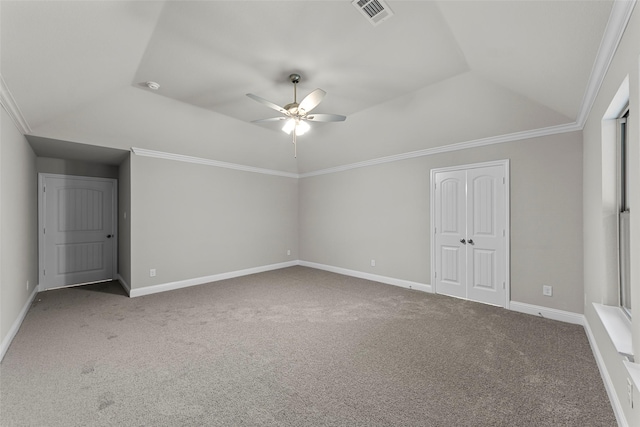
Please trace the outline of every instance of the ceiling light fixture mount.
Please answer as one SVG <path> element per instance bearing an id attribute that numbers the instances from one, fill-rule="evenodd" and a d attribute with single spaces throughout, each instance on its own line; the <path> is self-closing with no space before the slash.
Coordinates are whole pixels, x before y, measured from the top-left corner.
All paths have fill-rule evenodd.
<path id="1" fill-rule="evenodd" d="M 285 132 L 292 135 L 292 141 L 294 145 L 294 157 L 297 157 L 297 142 L 296 137 L 305 133 L 311 128 L 307 121 L 328 122 L 344 121 L 346 116 L 331 114 L 316 114 L 310 115 L 309 112 L 317 106 L 322 100 L 327 93 L 321 89 L 316 89 L 308 95 L 299 103 L 297 101 L 297 85 L 302 77 L 298 74 L 294 73 L 289 75 L 289 79 L 293 85 L 294 93 L 294 97 L 293 102 L 281 107 L 265 99 L 253 94 L 247 94 L 247 96 L 283 114 L 283 116 L 279 117 L 263 119 L 253 121 L 254 123 L 259 122 L 286 121 L 282 129 Z"/>

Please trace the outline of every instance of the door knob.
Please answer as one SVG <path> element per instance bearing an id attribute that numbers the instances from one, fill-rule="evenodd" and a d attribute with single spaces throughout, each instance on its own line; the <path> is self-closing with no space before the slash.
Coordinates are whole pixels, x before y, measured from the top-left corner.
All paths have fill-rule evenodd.
<path id="1" fill-rule="evenodd" d="M 469 239 L 468 243 L 472 245 L 474 245 L 474 243 L 472 239 Z"/>
<path id="2" fill-rule="evenodd" d="M 111 234 L 109 234 L 105 237 L 110 238 L 114 236 Z"/>
<path id="3" fill-rule="evenodd" d="M 466 244 L 466 240 L 464 238 L 459 241 L 463 244 Z"/>

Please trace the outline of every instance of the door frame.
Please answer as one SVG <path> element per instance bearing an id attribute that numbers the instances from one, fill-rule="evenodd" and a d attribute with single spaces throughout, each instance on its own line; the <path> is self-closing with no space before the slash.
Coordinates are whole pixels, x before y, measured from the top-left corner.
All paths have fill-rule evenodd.
<path id="1" fill-rule="evenodd" d="M 114 279 L 117 277 L 118 267 L 118 203 L 118 180 L 114 178 L 107 178 L 73 175 L 46 173 L 38 173 L 38 274 L 39 280 L 38 287 L 38 291 L 44 290 L 45 276 L 44 278 L 45 244 L 44 228 L 46 223 L 45 212 L 46 214 L 46 201 L 44 189 L 46 178 L 65 178 L 77 180 L 110 182 L 113 184 L 112 201 L 112 225 L 114 232 L 112 275 Z M 77 286 L 78 284 L 67 285 L 61 287 L 70 287 Z"/>
<path id="2" fill-rule="evenodd" d="M 430 265 L 430 274 L 432 286 L 432 294 L 437 292 L 436 286 L 435 269 L 436 265 L 435 258 L 436 245 L 435 236 L 435 231 L 436 227 L 435 220 L 435 188 L 436 184 L 435 177 L 437 173 L 472 169 L 496 166 L 500 166 L 504 168 L 505 176 L 505 253 L 506 258 L 505 263 L 505 295 L 504 308 L 510 309 L 510 201 L 510 159 L 498 160 L 478 163 L 458 165 L 431 169 L 430 174 Z"/>

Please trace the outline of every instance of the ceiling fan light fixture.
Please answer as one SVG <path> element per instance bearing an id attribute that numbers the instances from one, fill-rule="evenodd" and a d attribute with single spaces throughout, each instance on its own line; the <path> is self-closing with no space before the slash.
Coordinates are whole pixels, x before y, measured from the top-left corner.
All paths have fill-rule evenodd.
<path id="1" fill-rule="evenodd" d="M 289 134 L 293 131 L 295 131 L 295 135 L 298 136 L 305 134 L 306 132 L 310 130 L 310 125 L 302 120 L 298 120 L 291 118 L 286 121 L 282 129 L 285 133 Z"/>
<path id="2" fill-rule="evenodd" d="M 286 120 L 285 124 L 282 129 L 285 133 L 290 134 L 294 130 L 296 126 L 295 119 L 289 119 L 287 120 Z"/>
<path id="3" fill-rule="evenodd" d="M 310 125 L 305 121 L 300 121 L 296 123 L 295 131 L 298 136 L 305 134 L 306 132 L 310 130 Z"/>

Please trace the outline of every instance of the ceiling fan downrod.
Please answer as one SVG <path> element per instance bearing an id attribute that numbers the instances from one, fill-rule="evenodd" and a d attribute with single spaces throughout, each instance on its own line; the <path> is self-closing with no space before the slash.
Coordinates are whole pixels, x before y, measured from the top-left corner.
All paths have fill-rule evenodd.
<path id="1" fill-rule="evenodd" d="M 292 83 L 293 83 L 294 91 L 294 104 L 297 104 L 297 84 L 298 84 L 300 80 L 300 76 L 301 75 L 293 73 L 295 74 L 290 74 L 289 78 Z"/>

